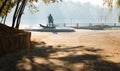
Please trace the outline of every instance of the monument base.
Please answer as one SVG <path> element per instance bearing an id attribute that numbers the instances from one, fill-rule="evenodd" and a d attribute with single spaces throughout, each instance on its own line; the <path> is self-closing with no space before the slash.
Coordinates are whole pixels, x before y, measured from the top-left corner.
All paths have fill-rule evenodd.
<path id="1" fill-rule="evenodd" d="M 74 28 L 62 27 L 57 27 L 53 29 L 49 28 L 51 29 L 48 28 L 44 29 L 40 29 L 41 32 L 74 32 L 75 31 Z"/>
<path id="2" fill-rule="evenodd" d="M 74 28 L 66 27 L 58 27 L 54 28 L 48 28 L 36 29 L 32 29 L 28 31 L 34 31 L 47 32 L 75 32 L 75 29 Z"/>

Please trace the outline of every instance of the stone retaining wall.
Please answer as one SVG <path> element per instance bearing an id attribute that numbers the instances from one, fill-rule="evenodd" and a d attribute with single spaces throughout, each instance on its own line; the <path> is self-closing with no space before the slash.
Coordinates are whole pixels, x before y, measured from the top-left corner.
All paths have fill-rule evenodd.
<path id="1" fill-rule="evenodd" d="M 1 36 L 0 34 L 0 56 L 6 54 L 14 52 L 17 52 L 21 50 L 22 49 L 29 50 L 30 46 L 30 41 L 31 33 L 29 32 L 24 32 L 26 33 L 22 33 L 11 35 Z"/>

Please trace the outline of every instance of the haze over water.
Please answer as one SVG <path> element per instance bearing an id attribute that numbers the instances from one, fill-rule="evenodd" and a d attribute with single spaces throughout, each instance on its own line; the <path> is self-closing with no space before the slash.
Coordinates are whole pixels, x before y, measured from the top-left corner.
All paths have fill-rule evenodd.
<path id="1" fill-rule="evenodd" d="M 119 12 L 117 8 L 118 7 L 114 7 L 113 11 L 111 13 L 108 8 L 103 8 L 103 4 L 102 0 L 62 0 L 64 1 L 59 3 L 47 4 L 47 5 L 42 2 L 41 1 L 36 4 L 38 6 L 39 12 L 35 13 L 36 14 L 31 14 L 29 11 L 28 7 L 27 6 L 23 16 L 22 17 L 21 23 L 20 27 L 23 28 L 39 28 L 39 24 L 44 24 L 44 25 L 48 24 L 48 22 L 47 18 L 50 13 L 51 13 L 54 18 L 54 22 L 56 25 L 60 25 L 66 23 L 68 25 L 72 23 L 72 25 L 76 25 L 74 24 L 79 23 L 79 26 L 86 26 L 90 24 L 91 23 L 95 24 L 106 23 L 110 25 L 113 25 L 113 23 L 118 23 L 118 11 Z M 6 23 L 10 23 L 8 24 L 11 25 L 12 13 L 14 12 L 11 12 L 8 17 Z M 118 25 L 120 24 L 116 24 Z"/>

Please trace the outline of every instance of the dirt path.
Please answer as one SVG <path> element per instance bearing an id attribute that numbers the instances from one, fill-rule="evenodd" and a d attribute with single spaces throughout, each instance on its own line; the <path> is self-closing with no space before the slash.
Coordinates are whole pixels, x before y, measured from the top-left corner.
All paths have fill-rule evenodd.
<path id="1" fill-rule="evenodd" d="M 54 33 L 36 32 L 32 32 L 32 36 L 31 41 L 32 39 L 31 45 L 31 49 L 29 52 L 23 51 L 20 53 L 7 55 L 0 58 L 0 71 L 120 71 L 120 30 L 107 30 L 103 31 L 87 30 L 76 30 L 76 32 L 62 33 Z"/>

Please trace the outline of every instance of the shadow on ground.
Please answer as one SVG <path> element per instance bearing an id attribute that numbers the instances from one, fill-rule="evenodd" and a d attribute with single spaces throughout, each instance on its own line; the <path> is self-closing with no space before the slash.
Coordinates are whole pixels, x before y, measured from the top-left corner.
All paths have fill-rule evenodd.
<path id="1" fill-rule="evenodd" d="M 91 47 L 90 48 L 86 48 L 86 46 L 76 46 L 66 47 L 61 45 L 55 46 L 49 46 L 44 42 L 38 42 L 32 41 L 31 44 L 31 48 L 29 52 L 23 51 L 19 52 L 21 53 L 16 53 L 7 55 L 0 58 L 0 71 L 120 71 L 120 64 L 115 63 L 105 60 L 104 59 L 105 56 L 100 55 L 99 52 L 104 50 L 100 49 L 95 49 Z"/>

